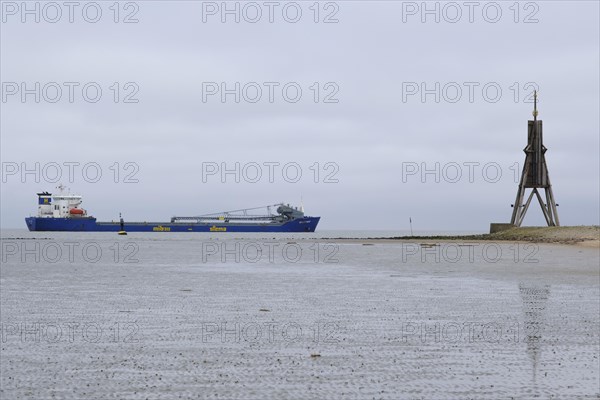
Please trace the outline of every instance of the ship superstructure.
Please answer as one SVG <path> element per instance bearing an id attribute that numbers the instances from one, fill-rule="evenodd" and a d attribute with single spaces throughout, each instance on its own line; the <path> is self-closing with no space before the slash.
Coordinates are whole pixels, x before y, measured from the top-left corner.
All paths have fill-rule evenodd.
<path id="1" fill-rule="evenodd" d="M 43 218 L 68 218 L 66 217 L 76 218 L 87 217 L 87 213 L 85 209 L 81 208 L 82 200 L 82 195 L 62 194 L 62 190 L 60 195 L 53 195 L 48 192 L 37 193 L 38 197 L 38 217 Z"/>

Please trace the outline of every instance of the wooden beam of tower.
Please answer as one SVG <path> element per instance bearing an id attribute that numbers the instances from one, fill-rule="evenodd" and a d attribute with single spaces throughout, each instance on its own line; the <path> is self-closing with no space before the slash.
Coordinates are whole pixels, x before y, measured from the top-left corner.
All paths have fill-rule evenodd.
<path id="1" fill-rule="evenodd" d="M 517 226 L 519 226 L 522 224 L 525 214 L 529 207 L 534 194 L 535 190 L 530 193 L 530 194 L 527 201 L 524 206 L 519 207 L 520 211 L 519 210 L 519 215 L 517 221 L 518 221 Z"/>
<path id="2" fill-rule="evenodd" d="M 536 195 L 539 203 L 541 207 L 548 226 L 554 226 L 545 204 L 544 203 L 542 198 L 537 189 L 538 188 L 534 188 L 533 191 Z"/>
<path id="3" fill-rule="evenodd" d="M 522 173 L 514 205 L 511 221 L 511 225 L 521 226 L 521 214 L 523 214 L 521 204 L 522 206 L 525 193 L 525 182 L 529 169 L 529 164 L 525 163 Z"/>

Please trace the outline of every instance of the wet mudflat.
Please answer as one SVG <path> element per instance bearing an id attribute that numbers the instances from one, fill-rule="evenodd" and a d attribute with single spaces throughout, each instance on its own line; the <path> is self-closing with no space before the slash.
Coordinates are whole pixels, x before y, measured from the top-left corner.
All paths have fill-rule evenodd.
<path id="1" fill-rule="evenodd" d="M 13 239 L 4 234 L 2 267 L 0 272 L 2 339 L 0 366 L 2 399 L 50 398 L 135 399 L 194 398 L 384 398 L 595 398 L 599 396 L 600 285 L 598 249 L 573 246 L 501 242 L 455 243 L 309 241 L 252 237 L 235 239 L 209 236 L 134 234 L 124 238 L 103 234 L 74 237 L 64 234 L 40 235 L 40 239 Z"/>

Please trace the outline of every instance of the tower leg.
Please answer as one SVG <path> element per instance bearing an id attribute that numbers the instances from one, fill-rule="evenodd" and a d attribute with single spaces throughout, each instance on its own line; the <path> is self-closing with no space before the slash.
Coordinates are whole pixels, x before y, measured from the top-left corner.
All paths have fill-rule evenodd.
<path id="1" fill-rule="evenodd" d="M 516 226 L 520 226 L 522 219 L 522 215 L 524 215 L 524 211 L 522 210 L 522 206 L 525 193 L 525 184 L 526 178 L 529 168 L 529 164 L 526 156 L 526 161 L 523 169 L 521 178 L 515 202 L 512 216 L 511 220 L 511 224 Z"/>
<path id="2" fill-rule="evenodd" d="M 522 206 L 522 210 L 520 213 L 518 221 L 517 219 L 517 224 L 516 226 L 520 227 L 524 219 L 526 213 L 528 209 L 534 194 L 534 191 L 532 191 L 529 196 L 527 201 L 523 207 Z"/>
<path id="3" fill-rule="evenodd" d="M 517 196 L 515 200 L 514 207 L 511 219 L 511 224 L 514 225 L 519 226 L 518 221 L 520 218 L 520 214 L 521 206 L 523 199 L 524 191 L 523 189 L 520 185 L 517 192 Z"/>
<path id="4" fill-rule="evenodd" d="M 555 226 L 553 211 L 553 210 L 551 206 L 551 197 L 549 192 L 547 188 L 546 187 L 545 192 L 546 204 L 545 209 L 548 215 L 549 222 L 549 226 Z"/>
<path id="5" fill-rule="evenodd" d="M 556 204 L 553 194 L 551 185 L 549 185 L 546 189 L 547 195 L 549 199 L 549 205 L 551 212 L 553 215 L 555 223 L 555 226 L 560 226 Z"/>
<path id="6" fill-rule="evenodd" d="M 548 226 L 553 226 L 553 224 L 551 220 L 547 209 L 545 205 L 541 196 L 537 190 L 537 188 L 534 188 L 534 191 L 536 195 L 541 207 Z"/>

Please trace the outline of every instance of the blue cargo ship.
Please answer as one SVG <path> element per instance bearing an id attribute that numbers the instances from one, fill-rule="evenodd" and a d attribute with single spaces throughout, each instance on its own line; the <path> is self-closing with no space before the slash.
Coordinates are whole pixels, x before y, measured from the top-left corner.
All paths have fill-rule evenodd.
<path id="1" fill-rule="evenodd" d="M 314 232 L 321 217 L 309 217 L 304 215 L 303 207 L 294 207 L 282 203 L 268 206 L 187 217 L 172 217 L 170 222 L 128 222 L 123 220 L 107 222 L 99 222 L 85 210 L 81 208 L 82 196 L 69 194 L 62 194 L 62 188 L 61 193 L 56 195 L 46 192 L 38 193 L 38 215 L 24 218 L 29 231 L 64 231 L 117 232 L 121 231 L 132 232 Z M 261 209 L 266 211 L 261 214 L 256 211 Z"/>

